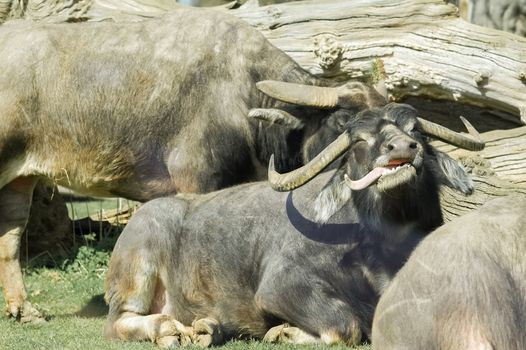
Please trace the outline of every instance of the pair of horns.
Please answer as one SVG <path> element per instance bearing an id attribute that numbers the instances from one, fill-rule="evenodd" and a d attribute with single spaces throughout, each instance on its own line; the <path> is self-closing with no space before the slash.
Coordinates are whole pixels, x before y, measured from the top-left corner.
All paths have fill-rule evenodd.
<path id="1" fill-rule="evenodd" d="M 336 87 L 323 87 L 275 81 L 262 81 L 257 83 L 257 87 L 268 96 L 289 103 L 320 108 L 330 108 L 356 106 L 370 107 L 379 102 L 379 93 L 361 83 L 349 83 Z M 418 117 L 425 133 L 461 148 L 476 151 L 484 149 L 484 144 L 475 128 L 464 118 L 460 117 L 470 135 L 461 134 L 440 125 Z M 249 116 L 266 120 L 270 122 L 283 124 L 298 129 L 302 124 L 300 120 L 283 111 L 277 110 L 254 109 L 250 111 Z"/>
<path id="2" fill-rule="evenodd" d="M 354 85 L 350 83 L 339 87 L 321 87 L 274 81 L 263 81 L 256 84 L 260 90 L 271 97 L 285 102 L 321 108 L 347 107 L 352 104 L 356 106 L 364 103 L 364 97 L 363 84 Z M 308 182 L 345 152 L 350 147 L 350 138 L 347 132 L 344 132 L 318 155 L 302 167 L 287 173 L 281 174 L 275 171 L 274 160 L 271 156 L 268 172 L 268 179 L 272 188 L 278 191 L 289 191 L 299 187 Z M 485 145 L 477 131 L 464 117 L 460 117 L 470 135 L 461 134 L 440 125 L 418 117 L 422 129 L 427 135 L 435 137 L 458 147 L 474 151 L 482 150 Z M 283 111 L 270 109 L 255 109 L 250 111 L 249 116 L 275 123 L 283 124 L 292 127 L 300 125 L 301 121 L 287 113 Z"/>
<path id="3" fill-rule="evenodd" d="M 273 154 L 270 159 L 268 171 L 268 180 L 272 188 L 277 191 L 289 191 L 304 185 L 347 151 L 351 144 L 350 135 L 345 130 L 341 135 L 314 158 L 303 166 L 290 172 L 282 174 L 275 171 L 274 159 Z M 420 118 L 418 118 L 424 132 L 443 139 L 442 133 L 446 133 L 451 140 L 451 133 L 457 134 L 453 137 L 457 140 L 456 146 L 470 150 L 480 150 L 484 148 L 484 143 L 475 129 L 465 118 L 461 117 L 461 119 L 472 136 L 477 138 L 478 142 L 469 138 L 439 125 Z"/>

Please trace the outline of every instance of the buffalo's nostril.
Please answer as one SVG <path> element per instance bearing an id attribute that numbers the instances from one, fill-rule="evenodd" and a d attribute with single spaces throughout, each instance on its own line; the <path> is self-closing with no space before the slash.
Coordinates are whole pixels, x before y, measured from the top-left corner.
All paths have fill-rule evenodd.
<path id="1" fill-rule="evenodd" d="M 410 138 L 402 136 L 397 136 L 390 140 L 385 147 L 388 152 L 393 153 L 404 153 L 408 152 L 413 153 L 418 149 L 418 143 L 414 140 Z"/>

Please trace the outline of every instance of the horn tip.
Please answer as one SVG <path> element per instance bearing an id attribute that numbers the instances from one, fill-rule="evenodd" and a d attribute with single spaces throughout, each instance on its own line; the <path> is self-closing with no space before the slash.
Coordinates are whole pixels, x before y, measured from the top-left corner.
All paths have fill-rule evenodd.
<path id="1" fill-rule="evenodd" d="M 459 117 L 466 128 L 470 133 L 472 132 L 476 134 L 477 135 L 479 135 L 478 131 L 475 128 L 465 117 L 461 116 Z"/>
<path id="2" fill-rule="evenodd" d="M 274 81 L 270 80 L 263 80 L 256 83 L 256 87 L 261 90 L 270 85 Z"/>
<path id="3" fill-rule="evenodd" d="M 277 181 L 277 176 L 279 176 L 279 172 L 278 174 L 275 170 L 274 154 L 273 153 L 270 157 L 269 161 L 268 172 L 268 182 L 271 188 L 276 191 L 281 192 L 288 191 L 288 189 L 285 185 L 285 187 Z"/>
<path id="4" fill-rule="evenodd" d="M 353 187 L 352 181 L 346 173 L 344 175 L 344 181 L 347 186 L 352 189 L 353 189 L 354 185 Z"/>
<path id="5" fill-rule="evenodd" d="M 468 131 L 468 132 L 478 143 L 478 144 L 475 150 L 479 151 L 480 150 L 484 149 L 485 145 L 485 143 L 482 139 L 482 138 L 480 134 L 476 129 L 465 117 L 461 116 L 460 117 L 460 118 L 462 122 Z"/>
<path id="6" fill-rule="evenodd" d="M 274 158 L 274 154 L 273 154 L 270 156 L 268 169 L 269 177 L 271 173 L 275 173 L 275 167 Z"/>

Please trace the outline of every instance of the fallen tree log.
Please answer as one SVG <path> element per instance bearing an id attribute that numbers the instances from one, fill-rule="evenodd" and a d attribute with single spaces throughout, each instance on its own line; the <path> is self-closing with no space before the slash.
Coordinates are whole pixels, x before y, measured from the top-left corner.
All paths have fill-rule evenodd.
<path id="1" fill-rule="evenodd" d="M 501 113 L 500 117 L 523 125 L 526 121 L 526 39 L 505 32 L 473 25 L 459 18 L 457 8 L 440 0 L 398 0 L 334 1 L 304 1 L 264 7 L 242 7 L 231 12 L 257 28 L 272 42 L 313 73 L 338 78 L 385 79 L 391 99 L 398 101 L 410 96 L 428 97 L 437 100 L 448 100 L 495 110 Z"/>
<path id="2" fill-rule="evenodd" d="M 486 144 L 486 148 L 478 153 L 459 149 L 438 141 L 431 143 L 437 148 L 460 160 L 471 173 L 475 184 L 475 191 L 472 195 L 467 196 L 446 187 L 442 188 L 441 195 L 442 208 L 445 220 L 448 221 L 455 217 L 480 206 L 492 198 L 520 193 L 526 195 L 526 126 L 509 130 L 497 130 L 481 134 Z"/>

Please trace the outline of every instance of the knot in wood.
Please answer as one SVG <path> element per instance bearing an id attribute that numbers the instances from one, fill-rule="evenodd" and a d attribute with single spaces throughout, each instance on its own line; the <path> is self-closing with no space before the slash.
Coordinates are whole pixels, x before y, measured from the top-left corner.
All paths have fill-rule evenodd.
<path id="1" fill-rule="evenodd" d="M 491 76 L 492 75 L 490 71 L 486 69 L 480 69 L 474 76 L 474 80 L 477 85 L 485 85 L 487 84 L 489 79 Z"/>
<path id="2" fill-rule="evenodd" d="M 274 6 L 268 6 L 267 11 L 266 9 L 267 14 L 273 18 L 274 19 L 278 19 L 281 17 L 282 13 L 282 12 L 278 7 Z"/>
<path id="3" fill-rule="evenodd" d="M 337 67 L 341 60 L 343 49 L 342 45 L 333 37 L 329 35 L 322 35 L 315 38 L 314 43 L 315 48 L 313 53 L 316 55 L 318 63 L 321 68 L 325 70 L 330 70 Z"/>
<path id="4" fill-rule="evenodd" d="M 491 162 L 485 159 L 479 155 L 471 155 L 469 156 L 461 157 L 460 160 L 462 164 L 468 172 L 481 177 L 490 176 L 495 175 L 495 171 L 492 169 Z"/>

